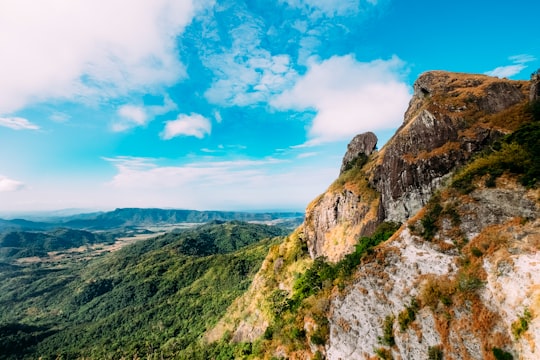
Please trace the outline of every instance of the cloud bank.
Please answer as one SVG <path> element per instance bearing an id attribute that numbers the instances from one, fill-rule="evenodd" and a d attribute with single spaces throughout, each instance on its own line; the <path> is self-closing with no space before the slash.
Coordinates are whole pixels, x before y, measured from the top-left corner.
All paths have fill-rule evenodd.
<path id="1" fill-rule="evenodd" d="M 12 113 L 32 103 L 51 99 L 78 100 L 106 99 L 127 94 L 131 91 L 151 91 L 164 85 L 172 84 L 185 75 L 184 67 L 178 59 L 175 38 L 191 20 L 196 10 L 192 1 L 160 0 L 113 0 L 102 2 L 79 0 L 66 1 L 62 0 L 3 0 L 0 4 L 0 47 L 2 51 L 0 61 L 0 114 Z"/>
<path id="2" fill-rule="evenodd" d="M 296 82 L 293 88 L 284 92 L 272 101 L 272 105 L 279 109 L 308 110 L 316 110 L 316 115 L 309 129 L 309 135 L 312 141 L 325 142 L 347 139 L 361 132 L 393 128 L 400 125 L 410 97 L 410 89 L 402 79 L 404 71 L 404 63 L 396 57 L 386 60 L 377 60 L 365 63 L 359 62 L 351 55 L 345 56 L 335 56 L 322 62 L 312 61 L 306 74 Z"/>

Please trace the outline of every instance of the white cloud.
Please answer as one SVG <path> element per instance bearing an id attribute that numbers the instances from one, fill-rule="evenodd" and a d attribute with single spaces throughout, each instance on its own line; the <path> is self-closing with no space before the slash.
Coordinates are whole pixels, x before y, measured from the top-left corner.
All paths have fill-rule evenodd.
<path id="1" fill-rule="evenodd" d="M 389 60 L 377 60 L 366 63 L 356 61 L 350 54 L 346 56 L 335 56 L 322 62 L 312 61 L 306 74 L 298 80 L 292 89 L 284 92 L 272 101 L 272 105 L 279 109 L 310 110 L 315 110 L 317 113 L 309 130 L 310 144 L 319 144 L 323 142 L 342 140 L 347 139 L 361 132 L 392 128 L 400 125 L 410 97 L 410 89 L 402 79 L 404 68 L 403 62 L 396 57 Z"/>
<path id="2" fill-rule="evenodd" d="M 239 160 L 223 161 L 211 160 L 197 161 L 183 165 L 163 166 L 157 165 L 157 159 L 126 158 L 105 159 L 111 161 L 117 169 L 117 173 L 107 185 L 111 188 L 111 193 L 117 204 L 124 206 L 137 206 L 139 201 L 146 206 L 152 206 L 201 209 L 258 209 L 275 207 L 284 208 L 303 208 L 315 196 L 322 192 L 335 176 L 337 171 L 335 167 L 328 167 L 323 162 L 316 166 L 303 166 L 299 164 L 273 158 L 257 160 Z"/>
<path id="3" fill-rule="evenodd" d="M 193 113 L 189 115 L 183 114 L 178 115 L 177 120 L 167 121 L 164 129 L 160 136 L 166 140 L 179 136 L 193 136 L 200 139 L 211 132 L 211 124 L 209 120 L 201 115 Z"/>
<path id="4" fill-rule="evenodd" d="M 338 1 L 332 0 L 280 0 L 285 3 L 286 3 L 290 6 L 300 9 L 309 14 L 313 18 L 317 18 L 322 15 L 330 17 L 337 16 L 351 16 L 356 14 L 362 10 L 366 5 L 375 6 L 379 2 L 376 0 L 368 0 L 364 1 L 360 0 L 342 0 Z"/>
<path id="5" fill-rule="evenodd" d="M 168 95 L 165 95 L 163 105 L 159 105 L 145 106 L 128 104 L 120 106 L 117 111 L 118 118 L 112 125 L 112 130 L 116 132 L 122 132 L 138 126 L 144 126 L 156 116 L 166 114 L 166 113 L 177 109 L 177 105 L 172 101 Z"/>
<path id="6" fill-rule="evenodd" d="M 492 70 L 485 72 L 486 75 L 502 78 L 506 78 L 514 76 L 518 74 L 526 68 L 527 68 L 527 63 L 531 62 L 536 60 L 536 58 L 530 55 L 524 54 L 517 55 L 511 56 L 508 59 L 514 63 L 512 65 L 500 66 Z"/>
<path id="7" fill-rule="evenodd" d="M 230 31 L 232 45 L 230 49 L 225 52 L 208 54 L 202 59 L 206 66 L 214 72 L 215 77 L 212 86 L 206 91 L 205 96 L 210 102 L 224 106 L 245 106 L 267 101 L 272 96 L 289 87 L 294 81 L 297 75 L 288 55 L 282 54 L 274 55 L 260 46 L 264 31 L 260 22 L 247 13 L 240 13 L 236 16 L 244 18 L 242 23 Z"/>
<path id="8" fill-rule="evenodd" d="M 3 52 L 0 61 L 0 114 L 12 113 L 32 103 L 49 99 L 85 100 L 89 101 L 124 95 L 131 91 L 152 91 L 161 86 L 174 83 L 185 74 L 184 67 L 178 60 L 175 38 L 191 20 L 196 9 L 191 0 L 178 1 L 174 0 L 111 0 L 106 2 L 79 0 L 66 1 L 62 0 L 0 0 L 0 48 Z"/>
<path id="9" fill-rule="evenodd" d="M 26 119 L 18 117 L 0 117 L 0 126 L 6 127 L 9 128 L 16 130 L 38 130 L 39 128 L 40 127 L 32 123 Z"/>
<path id="10" fill-rule="evenodd" d="M 54 112 L 54 113 L 50 115 L 49 119 L 54 122 L 59 123 L 64 123 L 70 120 L 71 117 L 67 114 L 60 112 Z"/>
<path id="11" fill-rule="evenodd" d="M 24 186 L 25 185 L 21 182 L 8 178 L 4 176 L 0 175 L 0 192 L 11 192 L 21 190 Z"/>

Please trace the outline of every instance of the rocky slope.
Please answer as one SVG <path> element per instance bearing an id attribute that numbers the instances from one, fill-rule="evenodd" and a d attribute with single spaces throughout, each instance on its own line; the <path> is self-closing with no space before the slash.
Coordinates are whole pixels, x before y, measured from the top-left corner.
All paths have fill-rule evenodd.
<path id="1" fill-rule="evenodd" d="M 262 358 L 321 359 L 441 359 L 540 359 L 540 283 L 540 194 L 537 190 L 540 134 L 537 102 L 538 75 L 529 82 L 435 71 L 422 74 L 414 85 L 415 91 L 401 127 L 380 151 L 376 151 L 376 137 L 370 133 L 359 135 L 350 144 L 344 158 L 339 178 L 325 192 L 308 206 L 304 224 L 282 244 L 272 248 L 247 295 L 239 299 L 207 339 L 213 340 L 230 330 L 234 341 L 262 341 L 265 350 L 258 355 Z M 389 240 L 366 252 L 358 253 L 358 243 L 367 242 L 379 224 L 401 222 L 401 227 Z M 362 261 L 351 276 L 342 275 L 353 259 L 353 251 Z M 305 288 L 311 282 L 314 288 Z"/>

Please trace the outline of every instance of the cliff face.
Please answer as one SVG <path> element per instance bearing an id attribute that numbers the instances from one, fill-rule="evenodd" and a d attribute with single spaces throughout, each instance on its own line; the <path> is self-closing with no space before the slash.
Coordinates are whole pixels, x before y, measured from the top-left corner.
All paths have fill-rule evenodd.
<path id="1" fill-rule="evenodd" d="M 538 149 L 540 126 L 528 111 L 538 82 L 503 80 L 486 76 L 436 72 L 424 73 L 415 83 L 413 96 L 401 127 L 380 151 L 375 150 L 376 138 L 372 133 L 358 135 L 348 147 L 338 179 L 307 207 L 304 224 L 280 245 L 271 250 L 252 287 L 218 326 L 230 331 L 235 341 L 252 341 L 264 335 L 265 359 L 272 356 L 294 359 L 376 359 L 465 359 L 540 359 L 540 219 L 540 191 L 533 186 L 538 184 Z M 363 255 L 360 264 L 348 280 L 323 281 L 331 269 L 320 264 L 321 257 L 339 273 L 362 236 L 370 236 L 382 222 L 400 222 L 402 226 L 391 238 Z M 525 139 L 528 143 L 495 142 L 511 132 L 515 139 Z M 306 283 L 315 286 L 303 301 L 298 293 L 306 292 Z M 275 338 L 267 329 L 281 328 Z M 212 333 L 218 339 L 224 331 Z M 526 173 L 529 178 L 517 176 Z"/>
<path id="2" fill-rule="evenodd" d="M 528 98 L 529 86 L 527 82 L 503 80 L 481 75 L 458 74 L 436 71 L 426 73 L 419 77 L 414 86 L 414 92 L 402 126 L 380 152 L 372 154 L 374 146 L 357 146 L 366 143 L 372 144 L 374 135 L 364 134 L 352 140 L 344 157 L 340 177 L 336 182 L 343 182 L 343 187 L 337 190 L 334 185 L 316 203 L 309 206 L 306 212 L 306 237 L 312 257 L 325 256 L 335 262 L 351 251 L 351 247 L 360 236 L 369 235 L 381 221 L 403 222 L 420 210 L 456 167 L 466 163 L 470 158 L 504 134 L 513 130 L 513 124 L 497 121 L 497 116 L 523 104 Z M 358 181 L 357 176 L 347 178 L 347 171 L 355 171 L 354 167 L 364 164 L 353 163 L 362 154 L 371 158 L 362 173 L 369 180 L 354 192 L 351 184 Z M 366 201 L 359 193 L 375 190 L 381 196 L 377 202 L 370 198 Z M 335 243 L 336 234 L 348 240 Z"/>

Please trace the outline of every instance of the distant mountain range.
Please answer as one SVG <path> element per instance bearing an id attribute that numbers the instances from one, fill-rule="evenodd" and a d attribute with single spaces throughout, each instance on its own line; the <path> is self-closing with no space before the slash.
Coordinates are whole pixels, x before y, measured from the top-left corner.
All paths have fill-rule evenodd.
<path id="1" fill-rule="evenodd" d="M 0 232 L 15 231 L 44 231 L 60 227 L 64 228 L 94 230 L 105 230 L 162 225 L 167 224 L 194 223 L 204 223 L 215 220 L 226 221 L 236 220 L 250 222 L 264 222 L 282 219 L 289 222 L 296 219 L 292 224 L 297 224 L 302 221 L 304 214 L 300 212 L 266 212 L 262 213 L 254 212 L 210 211 L 146 208 L 123 208 L 112 211 L 100 213 L 72 215 L 64 217 L 56 217 L 48 221 L 32 221 L 24 219 L 14 219 L 8 220 L 0 219 Z"/>

